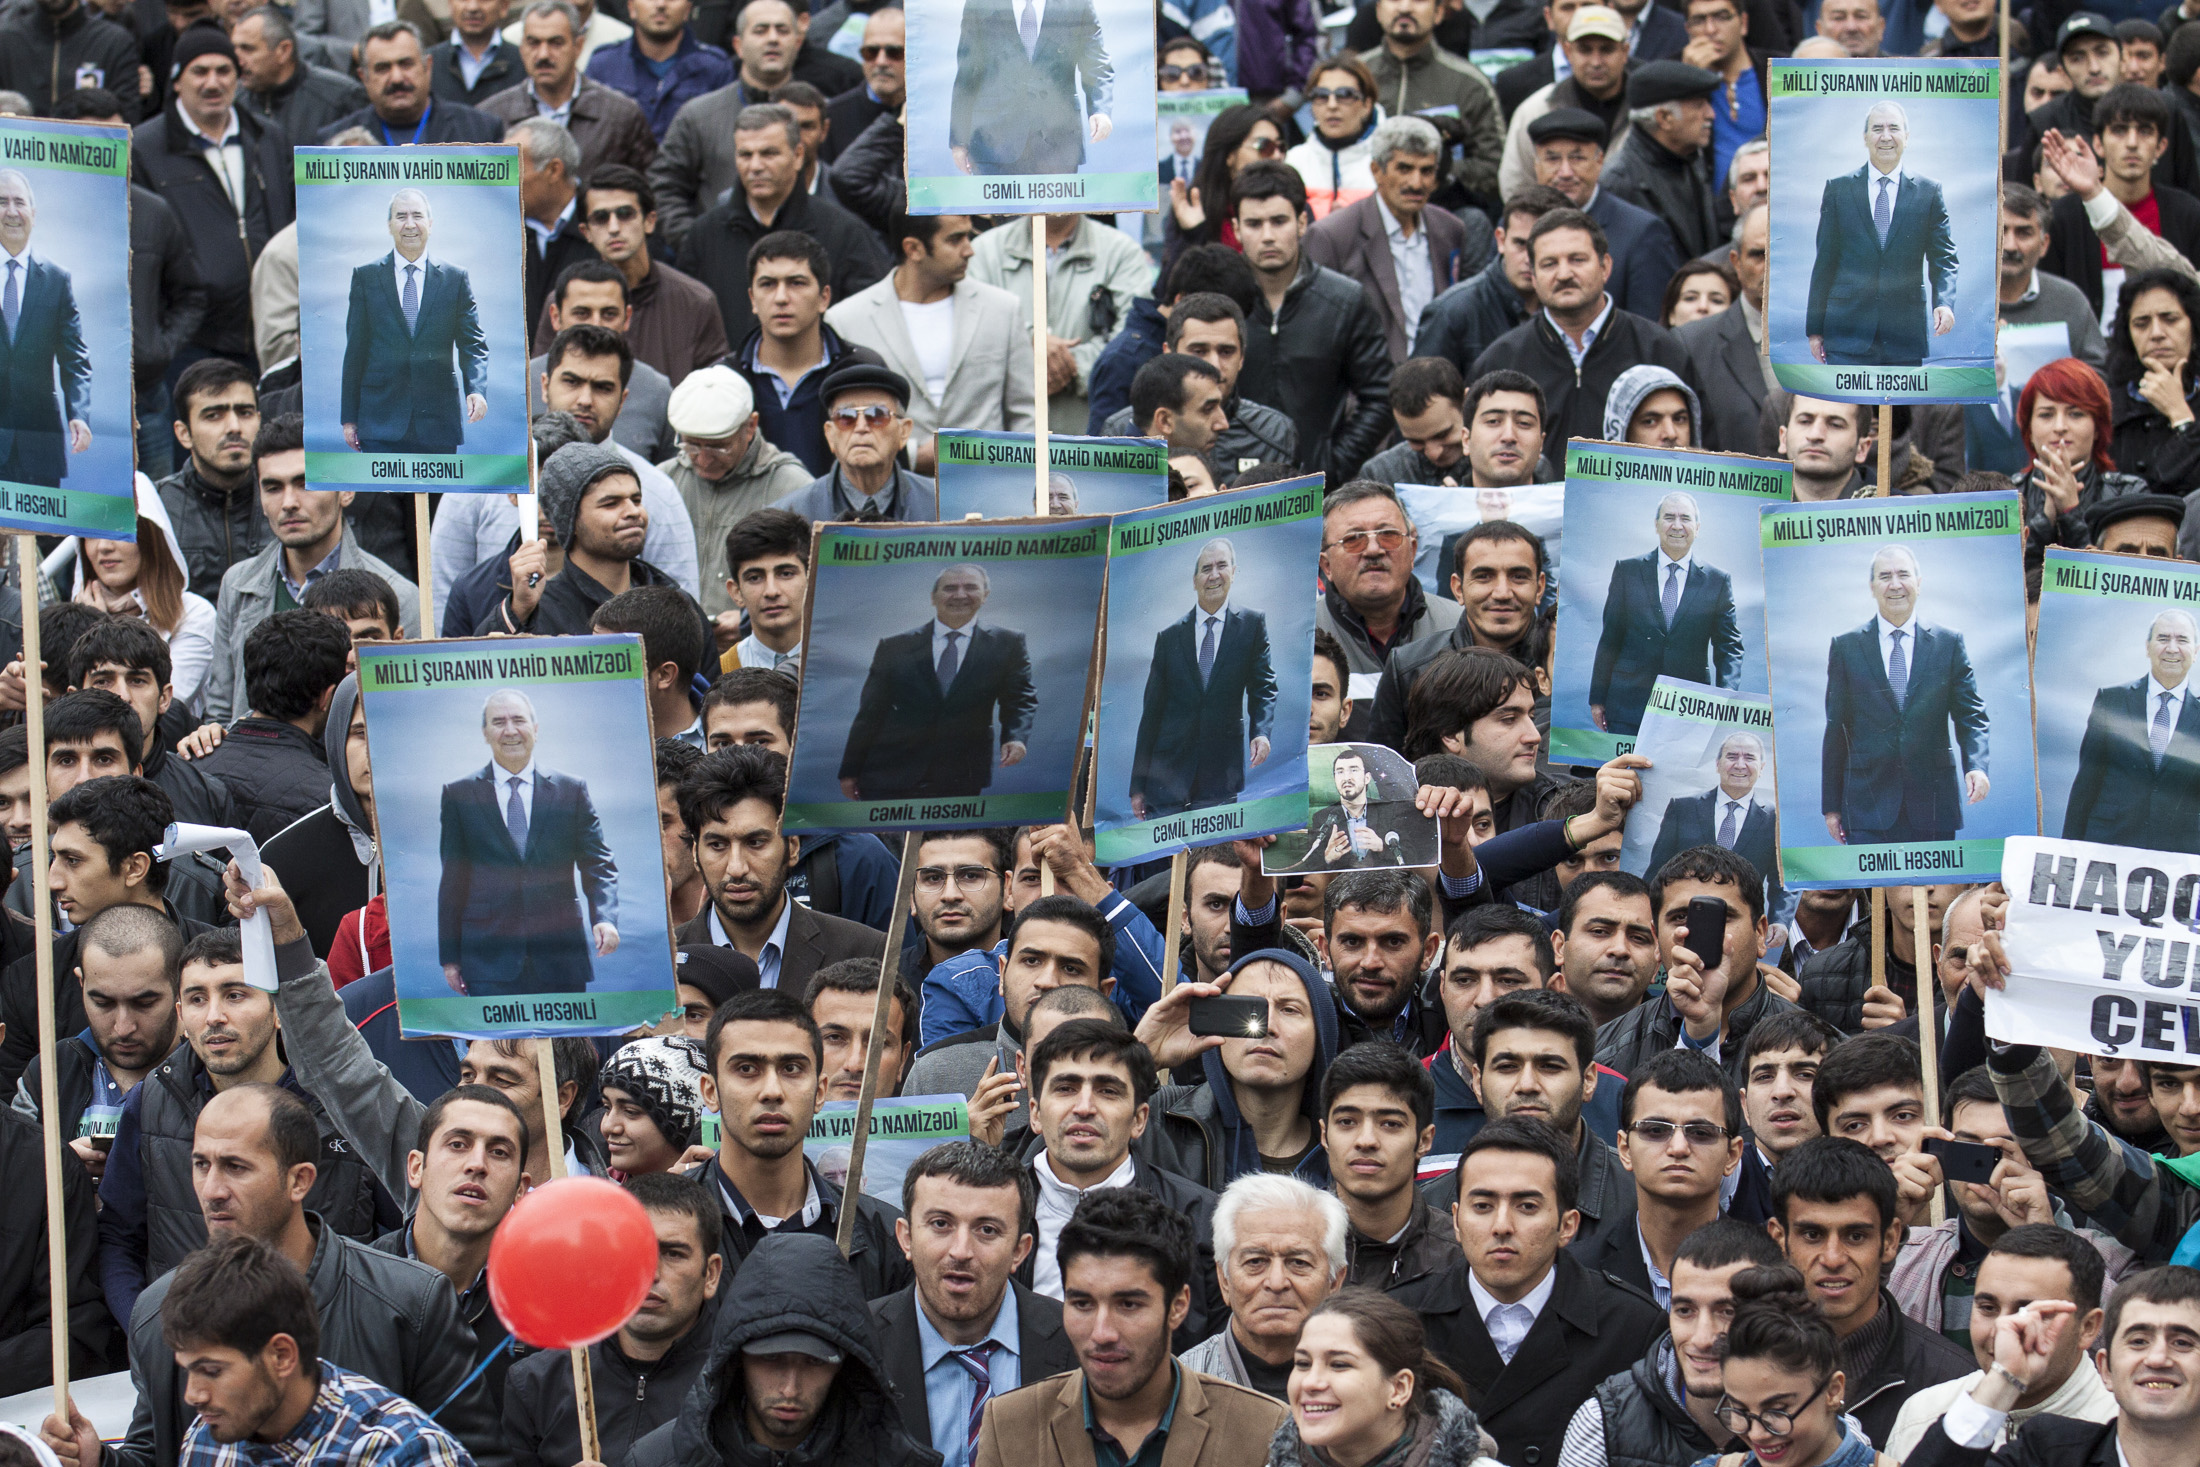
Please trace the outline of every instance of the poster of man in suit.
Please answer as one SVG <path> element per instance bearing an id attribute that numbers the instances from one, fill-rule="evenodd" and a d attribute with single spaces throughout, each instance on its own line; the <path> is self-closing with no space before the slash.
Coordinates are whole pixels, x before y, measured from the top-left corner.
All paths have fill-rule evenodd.
<path id="1" fill-rule="evenodd" d="M 1048 435 L 1049 480 L 1047 513 L 1053 517 L 1120 513 L 1164 503 L 1167 497 L 1167 448 L 1156 439 Z M 1029 517 L 1035 508 L 1034 434 L 996 431 L 944 429 L 936 437 L 941 520 L 958 521 L 974 515 L 987 519 Z"/>
<path id="2" fill-rule="evenodd" d="M 1161 194 L 1154 160 L 1160 156 L 1156 116 L 1155 11 L 1132 0 L 925 0 L 908 8 L 907 169 L 910 213 L 1022 214 L 1154 209 Z"/>
<path id="3" fill-rule="evenodd" d="M 822 528 L 814 544 L 806 655 L 785 823 L 790 834 L 856 829 L 959 828 L 1050 822 L 1064 818 L 1083 741 L 1107 551 L 1107 519 L 1086 517 L 959 524 L 832 525 Z"/>
<path id="4" fill-rule="evenodd" d="M 1765 509 L 1762 533 L 1768 635 L 1779 769 L 1783 879 L 1791 888 L 1903 884 L 1929 875 L 1939 882 L 1971 882 L 1997 869 L 2005 836 L 2037 833 L 2020 517 L 2013 493 L 1939 495 L 1918 507 L 1898 498 Z"/>
<path id="5" fill-rule="evenodd" d="M 2200 688 L 2192 680 L 2200 650 L 2200 567 L 2151 559 L 2052 549 L 2043 568 L 2036 670 L 2043 684 L 2036 732 L 2044 834 L 2115 845 L 2200 854 Z"/>
<path id="6" fill-rule="evenodd" d="M 1109 574 L 1107 661 L 1102 674 L 1097 738 L 1096 839 L 1105 862 L 1138 861 L 1217 841 L 1305 829 L 1314 604 L 1304 593 L 1302 570 L 1319 556 L 1322 479 L 1315 475 L 1128 513 L 1115 519 Z"/>
<path id="7" fill-rule="evenodd" d="M 1702 845 L 1719 845 L 1747 859 L 1763 879 L 1768 913 L 1780 918 L 1785 896 L 1780 883 L 1770 697 L 1663 676 L 1657 679 L 1646 702 L 1635 752 L 1651 761 L 1642 774 L 1644 796 L 1630 812 L 1621 849 L 1620 866 L 1649 880 L 1675 855 Z"/>
<path id="8" fill-rule="evenodd" d="M 1438 864 L 1438 821 L 1419 812 L 1413 800 L 1419 788 L 1411 763 L 1386 746 L 1366 744 L 1316 745 L 1309 750 L 1311 816 L 1305 831 L 1282 834 L 1263 851 L 1263 869 L 1274 874 L 1303 874 L 1379 868 L 1426 868 Z"/>
<path id="9" fill-rule="evenodd" d="M 1793 472 L 1785 461 L 1578 440 L 1569 447 L 1564 512 L 1570 571 L 1560 587 L 1551 718 L 1551 759 L 1562 763 L 1600 764 L 1633 748 L 1652 689 L 1660 677 L 1759 694 L 1767 690 L 1758 516 L 1762 506 L 1791 500 Z"/>
<path id="10" fill-rule="evenodd" d="M 483 1037 L 619 1033 L 653 1022 L 674 1005 L 662 844 L 657 831 L 645 661 L 637 634 L 362 645 L 359 669 L 371 759 L 378 771 L 375 813 L 385 861 L 401 1026 L 406 1033 Z"/>
<path id="11" fill-rule="evenodd" d="M 0 527 L 58 535 L 77 534 L 128 540 L 135 538 L 133 413 L 128 231 L 116 227 L 128 210 L 127 134 L 118 128 L 0 117 Z"/>
<path id="12" fill-rule="evenodd" d="M 517 150 L 510 147 L 301 148 L 298 152 L 301 347 L 309 481 L 317 488 L 504 492 L 527 485 L 524 299 Z"/>
<path id="13" fill-rule="evenodd" d="M 1780 60 L 1770 68 L 1769 131 L 1783 167 L 1775 173 L 1770 213 L 1770 358 L 1781 386 L 1831 400 L 1874 402 L 1992 402 L 1997 287 L 1999 110 L 2001 78 L 1992 58 Z"/>

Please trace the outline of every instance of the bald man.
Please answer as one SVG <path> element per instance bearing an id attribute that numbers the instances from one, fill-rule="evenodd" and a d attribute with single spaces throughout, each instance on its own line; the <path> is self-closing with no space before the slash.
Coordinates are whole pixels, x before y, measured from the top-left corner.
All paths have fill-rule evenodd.
<path id="1" fill-rule="evenodd" d="M 1248 770 L 1268 760 L 1278 690 L 1264 613 L 1235 604 L 1232 591 L 1238 567 L 1233 542 L 1218 538 L 1200 545 L 1190 569 L 1196 606 L 1157 633 L 1145 690 L 1129 785 L 1132 812 L 1141 819 L 1233 802 L 1246 785 Z"/>
<path id="2" fill-rule="evenodd" d="M 1958 261 L 1948 208 L 1940 185 L 1903 166 L 1910 124 L 1901 106 L 1885 101 L 1868 110 L 1862 132 L 1868 160 L 1854 172 L 1833 177 L 1824 185 L 1806 313 L 1810 349 L 1818 362 L 1836 365 L 1917 366 L 1925 360 L 1930 338 L 1945 335 L 1954 328 Z"/>
<path id="3" fill-rule="evenodd" d="M 433 207 L 421 189 L 405 188 L 391 195 L 386 218 L 394 249 L 376 261 L 356 267 L 351 280 L 339 409 L 346 444 L 358 453 L 453 454 L 464 439 L 464 423 L 480 422 L 487 412 L 488 347 L 467 272 L 429 254 Z"/>
<path id="4" fill-rule="evenodd" d="M 1653 521 L 1658 544 L 1645 554 L 1619 561 L 1613 566 L 1591 678 L 1590 715 L 1597 728 L 1616 734 L 1635 736 L 1654 681 L 1662 675 L 1725 688 L 1738 688 L 1744 651 L 1730 575 L 1693 555 L 1700 528 L 1700 508 L 1694 496 L 1678 492 L 1666 495 L 1657 505 Z"/>
<path id="5" fill-rule="evenodd" d="M 2190 680 L 2200 629 L 2191 613 L 2165 609 L 2149 623 L 2145 644 L 2148 672 L 2135 680 L 2097 690 L 2078 754 L 2078 767 L 2065 810 L 2063 837 L 2150 849 L 2200 853 L 2200 704 Z"/>

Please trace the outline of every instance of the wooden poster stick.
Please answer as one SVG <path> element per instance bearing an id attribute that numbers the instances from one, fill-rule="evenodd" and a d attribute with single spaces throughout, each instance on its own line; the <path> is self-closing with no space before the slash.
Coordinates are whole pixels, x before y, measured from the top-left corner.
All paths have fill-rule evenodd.
<path id="1" fill-rule="evenodd" d="M 436 625 L 434 621 L 431 562 L 431 521 L 429 496 L 425 491 L 413 494 L 420 625 L 420 635 L 424 638 L 436 637 Z"/>
<path id="2" fill-rule="evenodd" d="M 1892 445 L 1892 405 L 1882 404 L 1878 407 L 1876 429 L 1877 445 L 1878 495 L 1884 498 L 1894 493 L 1891 471 Z"/>
<path id="3" fill-rule="evenodd" d="M 1049 448 L 1049 385 L 1048 360 L 1049 332 L 1046 280 L 1046 214 L 1030 215 L 1033 286 L 1034 409 L 1035 515 L 1044 518 L 1048 513 Z"/>
<path id="4" fill-rule="evenodd" d="M 890 1023 L 892 999 L 898 976 L 899 941 L 888 941 L 882 951 L 870 1038 L 866 1048 L 863 1078 L 855 1115 L 849 1167 L 836 1229 L 836 1242 L 845 1257 L 851 1250 L 856 1210 L 855 1199 L 860 1195 L 872 1112 L 880 1086 L 884 1046 L 881 1040 Z M 912 830 L 905 833 L 895 900 L 891 910 L 899 921 L 911 908 L 916 876 L 920 832 Z"/>
<path id="5" fill-rule="evenodd" d="M 1925 1123 L 1929 1128 L 1943 1125 L 1940 1091 L 1939 1042 L 1936 1000 L 1939 980 L 1932 964 L 1932 935 L 1930 929 L 1928 888 L 1923 884 L 1911 887 L 1912 905 L 1913 963 L 1916 980 Z M 1935 1188 L 1930 1203 L 1932 1225 L 1938 1226 L 1945 1219 L 1945 1188 Z"/>
<path id="6" fill-rule="evenodd" d="M 70 1419 L 69 1372 L 69 1308 L 67 1267 L 67 1223 L 64 1209 L 57 1067 L 56 1016 L 49 862 L 48 789 L 43 713 L 43 667 L 39 620 L 40 559 L 34 535 L 15 534 L 21 608 L 30 799 L 32 900 L 36 976 L 41 1128 L 44 1158 L 53 1415 L 66 1424 Z"/>
<path id="7" fill-rule="evenodd" d="M 1887 912 L 1886 888 L 1876 887 L 1871 890 L 1871 925 L 1870 980 L 1872 986 L 1885 987 L 1885 948 Z"/>
<path id="8" fill-rule="evenodd" d="M 562 1115 L 559 1106 L 553 1040 L 539 1037 L 534 1043 L 546 1132 L 546 1148 L 552 1181 L 566 1177 Z M 588 1461 L 602 1461 L 589 1360 L 586 1347 L 575 1346 L 569 1349 L 583 1456 Z M 418 496 L 424 506 L 426 495 Z"/>
<path id="9" fill-rule="evenodd" d="M 1172 855 L 1169 872 L 1169 891 L 1161 982 L 1161 992 L 1164 997 L 1178 985 L 1181 958 L 1181 937 L 1186 905 L 1186 884 L 1189 862 L 1189 852 L 1181 850 Z"/>

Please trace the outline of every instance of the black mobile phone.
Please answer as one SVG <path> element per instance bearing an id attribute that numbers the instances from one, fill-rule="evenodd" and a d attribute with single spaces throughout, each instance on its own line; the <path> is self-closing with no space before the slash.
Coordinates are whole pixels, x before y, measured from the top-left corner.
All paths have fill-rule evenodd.
<path id="1" fill-rule="evenodd" d="M 2003 1159 L 2003 1153 L 1993 1145 L 1928 1137 L 1923 1145 L 1926 1153 L 1940 1158 L 1944 1179 L 1949 1182 L 1988 1184 L 1995 1169 Z"/>
<path id="2" fill-rule="evenodd" d="M 1268 1000 L 1263 997 L 1235 997 L 1225 996 L 1194 999 L 1189 1006 L 1188 1029 L 1193 1036 L 1218 1036 L 1228 1038 L 1265 1037 L 1268 1033 Z"/>
<path id="3" fill-rule="evenodd" d="M 1723 960 L 1724 933 L 1729 917 L 1729 907 L 1724 900 L 1714 897 L 1698 897 L 1691 900 L 1687 908 L 1684 924 L 1687 930 L 1686 948 L 1697 957 L 1702 968 L 1708 970 L 1718 967 Z"/>

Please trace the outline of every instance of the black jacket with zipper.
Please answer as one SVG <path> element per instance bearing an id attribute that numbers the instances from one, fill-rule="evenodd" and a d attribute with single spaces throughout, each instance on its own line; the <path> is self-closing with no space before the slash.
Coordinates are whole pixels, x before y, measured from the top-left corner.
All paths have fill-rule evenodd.
<path id="1" fill-rule="evenodd" d="M 184 466 L 155 485 L 175 531 L 176 549 L 185 567 L 189 590 L 212 603 L 218 600 L 222 578 L 229 566 L 257 554 L 266 546 L 271 535 L 261 509 L 256 484 L 249 480 L 227 491 L 208 483 L 197 471 L 196 461 L 187 457 Z"/>
<path id="2" fill-rule="evenodd" d="M 1495 369 L 1508 368 L 1524 372 L 1542 387 L 1546 402 L 1545 457 L 1563 470 L 1565 445 L 1573 438 L 1602 439 L 1604 407 L 1613 381 L 1632 366 L 1655 365 L 1670 369 L 1695 391 L 1697 374 L 1686 350 L 1671 333 L 1650 320 L 1622 310 L 1615 305 L 1577 367 L 1565 340 L 1542 310 L 1489 345 L 1467 375 L 1470 382 Z"/>
<path id="3" fill-rule="evenodd" d="M 1451 1219 L 1432 1208 L 1424 1196 L 1415 1192 L 1407 1225 L 1394 1242 L 1363 1237 L 1355 1227 L 1348 1232 L 1348 1285 L 1370 1287 L 1386 1292 L 1404 1288 L 1443 1270 L 1461 1253 Z"/>
<path id="4" fill-rule="evenodd" d="M 207 311 L 207 298 L 191 244 L 174 212 L 160 196 L 134 182 L 130 188 L 131 288 L 134 381 L 141 390 L 160 380 L 177 351 L 201 329 Z"/>
<path id="5" fill-rule="evenodd" d="M 99 79 L 86 83 L 112 92 L 120 103 L 123 121 L 135 122 L 140 114 L 139 46 L 129 31 L 88 7 L 72 7 L 56 19 L 39 6 L 26 5 L 0 31 L 0 87 L 22 93 L 29 101 L 32 115 L 56 116 L 56 101 L 78 89 L 78 77 L 86 67 L 97 73 Z"/>
<path id="6" fill-rule="evenodd" d="M 295 201 L 290 142 L 279 128 L 244 108 L 236 111 L 244 162 L 245 200 L 241 210 L 232 204 L 225 184 L 172 103 L 161 114 L 135 128 L 131 156 L 133 180 L 161 195 L 175 213 L 194 250 L 207 295 L 208 312 L 193 341 L 209 351 L 250 361 L 255 353 L 250 290 L 252 268 L 270 237 L 295 220 Z M 192 589 L 212 598 L 193 576 Z M 259 515 L 255 496 L 251 511 Z"/>
<path id="7" fill-rule="evenodd" d="M 616 1346 L 616 1336 L 588 1348 L 596 1421 L 605 1463 L 624 1463 L 636 1442 L 677 1416 L 708 1356 L 718 1310 L 716 1300 L 706 1300 L 694 1324 L 656 1361 L 634 1361 Z M 585 1459 L 579 1434 L 569 1353 L 555 1350 L 532 1353 L 512 1365 L 503 1389 L 503 1432 L 516 1467 L 568 1467 Z"/>
<path id="8" fill-rule="evenodd" d="M 1612 1374 L 1597 1386 L 1592 1399 L 1602 1418 L 1605 1458 L 1610 1467 L 1671 1467 L 1700 1460 L 1720 1451 L 1726 1442 L 1712 1440 L 1669 1389 L 1666 1370 L 1675 1346 L 1669 1333 L 1660 1337 L 1645 1356 L 1625 1371 Z"/>
<path id="9" fill-rule="evenodd" d="M 1383 320 L 1366 285 L 1301 255 L 1300 271 L 1287 289 L 1280 311 L 1272 311 L 1264 295 L 1249 317 L 1246 330 L 1246 360 L 1237 384 L 1238 396 L 1281 409 L 1297 424 L 1297 463 L 1309 471 L 1325 471 L 1332 487 L 1352 477 L 1392 428 L 1388 397 L 1392 367 Z"/>
<path id="10" fill-rule="evenodd" d="M 741 1267 L 751 1252 L 776 1236 L 811 1233 L 834 1237 L 845 1198 L 840 1187 L 810 1169 L 809 1178 L 821 1202 L 820 1216 L 808 1227 L 791 1218 L 759 1238 L 731 1208 L 730 1183 L 716 1158 L 684 1174 L 701 1185 L 721 1209 L 721 1252 L 728 1276 Z M 857 1214 L 848 1260 L 855 1270 L 866 1299 L 882 1298 L 912 1284 L 916 1278 L 896 1239 L 894 1223 L 901 1215 L 897 1209 L 859 1192 L 854 1202 Z"/>

